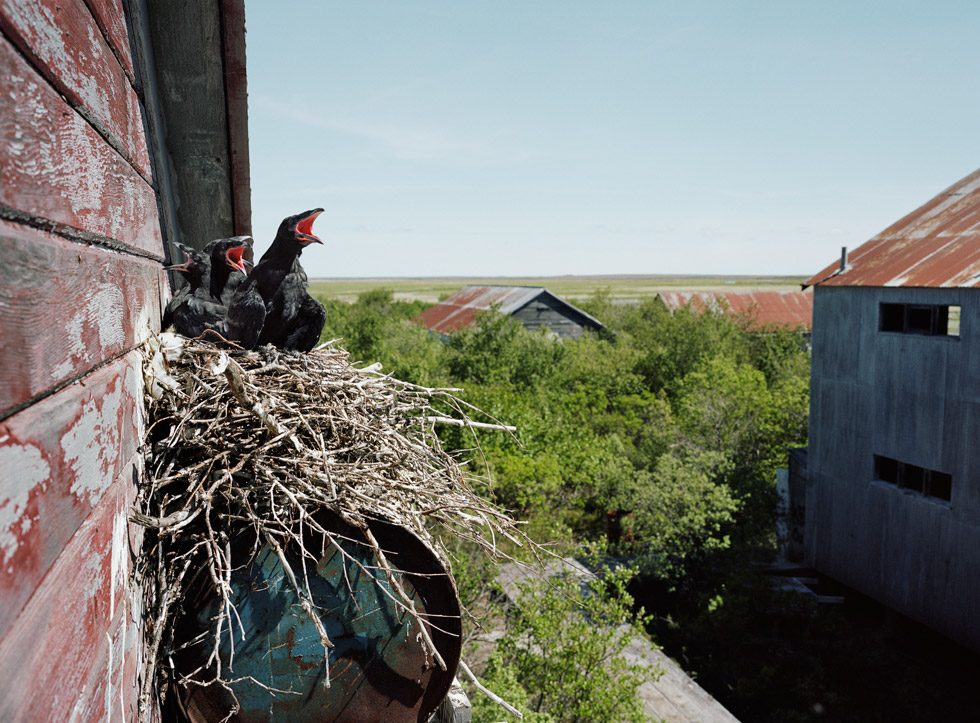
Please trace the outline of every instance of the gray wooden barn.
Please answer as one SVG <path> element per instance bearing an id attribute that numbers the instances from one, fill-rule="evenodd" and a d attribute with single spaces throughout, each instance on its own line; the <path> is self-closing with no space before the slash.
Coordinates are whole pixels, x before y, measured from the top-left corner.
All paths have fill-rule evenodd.
<path id="1" fill-rule="evenodd" d="M 820 571 L 969 646 L 980 650 L 980 495 L 980 173 L 972 173 L 807 281 L 815 289 L 809 449 L 806 462 L 805 541 L 807 561 Z"/>
<path id="2" fill-rule="evenodd" d="M 495 309 L 518 320 L 531 331 L 546 329 L 563 338 L 577 338 L 586 330 L 598 331 L 605 328 L 597 319 L 556 296 L 543 287 L 517 286 L 467 286 L 442 302 L 427 309 L 417 319 L 434 333 L 446 334 L 471 325 L 479 312 Z"/>

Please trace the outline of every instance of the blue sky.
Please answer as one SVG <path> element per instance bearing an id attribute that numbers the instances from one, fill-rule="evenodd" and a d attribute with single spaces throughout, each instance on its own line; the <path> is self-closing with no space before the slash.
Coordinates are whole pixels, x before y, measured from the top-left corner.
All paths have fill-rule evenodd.
<path id="1" fill-rule="evenodd" d="M 304 254 L 304 264 L 313 276 L 551 275 L 636 273 L 811 274 L 838 256 L 841 245 L 855 247 L 980 164 L 980 2 L 839 2 L 491 0 L 321 1 L 249 0 L 246 4 L 253 224 L 259 250 L 265 249 L 282 217 L 317 205 L 327 208 L 315 227 L 325 244 Z"/>

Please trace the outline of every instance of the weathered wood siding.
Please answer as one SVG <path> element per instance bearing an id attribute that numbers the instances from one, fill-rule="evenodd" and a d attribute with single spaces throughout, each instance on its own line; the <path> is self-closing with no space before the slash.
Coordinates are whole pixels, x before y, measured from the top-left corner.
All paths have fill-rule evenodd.
<path id="1" fill-rule="evenodd" d="M 242 1 L 212 0 L 197 2 L 155 2 L 149 17 L 147 30 L 154 50 L 154 78 L 158 92 L 175 196 L 180 199 L 175 216 L 177 240 L 199 249 L 211 239 L 229 235 L 251 233 L 248 162 L 247 125 L 245 82 L 244 32 L 236 32 L 244 23 L 244 7 Z"/>
<path id="2" fill-rule="evenodd" d="M 0 0 L 0 71 L 5 79 L 0 111 L 0 537 L 0 721 L 135 719 L 140 626 L 139 597 L 130 587 L 131 555 L 139 536 L 128 522 L 135 482 L 142 473 L 139 448 L 143 432 L 141 371 L 136 347 L 158 324 L 167 283 L 160 264 L 164 256 L 158 211 L 128 35 L 120 0 Z"/>
<path id="3" fill-rule="evenodd" d="M 116 54 L 110 48 L 88 6 L 81 0 L 0 0 L 0 29 L 58 93 L 64 95 L 74 110 L 104 137 L 107 143 L 129 161 L 144 178 L 150 178 L 150 164 L 137 95 Z"/>
<path id="4" fill-rule="evenodd" d="M 980 505 L 980 289 L 817 287 L 815 297 L 806 515 L 806 549 L 809 562 L 822 571 L 961 642 L 980 648 Z M 960 338 L 927 336 L 878 331 L 880 302 L 960 305 Z M 952 495 L 948 502 L 875 481 L 874 454 L 883 455 L 952 475 Z"/>
<path id="5" fill-rule="evenodd" d="M 558 304 L 554 303 L 546 296 L 542 295 L 511 314 L 516 319 L 520 321 L 527 329 L 534 331 L 545 329 L 552 331 L 560 337 L 576 339 L 583 333 L 584 328 L 579 320 L 571 316 Z"/>
<path id="6" fill-rule="evenodd" d="M 5 79 L 0 156 L 0 203 L 5 209 L 4 215 L 20 220 L 23 215 L 35 225 L 54 223 L 81 238 L 126 251 L 138 251 L 148 256 L 163 258 L 154 190 L 141 174 L 107 142 L 88 121 L 71 106 L 5 37 L 0 46 L 0 71 Z"/>
<path id="7" fill-rule="evenodd" d="M 0 219 L 0 244 L 5 258 L 0 268 L 0 304 L 4 342 L 0 349 L 0 414 L 7 414 L 56 387 L 73 381 L 100 364 L 128 351 L 159 326 L 161 294 L 167 283 L 158 261 L 80 243 L 24 225 Z"/>

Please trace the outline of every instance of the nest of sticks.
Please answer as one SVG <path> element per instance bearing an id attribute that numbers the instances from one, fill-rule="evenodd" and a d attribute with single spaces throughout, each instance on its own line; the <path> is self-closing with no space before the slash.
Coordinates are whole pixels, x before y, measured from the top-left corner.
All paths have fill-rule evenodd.
<path id="1" fill-rule="evenodd" d="M 245 531 L 277 554 L 288 582 L 321 639 L 329 677 L 328 638 L 301 567 L 283 553 L 287 546 L 314 561 L 322 554 L 321 544 L 335 534 L 319 525 L 317 513 L 325 509 L 365 533 L 389 587 L 386 594 L 417 623 L 426 656 L 445 669 L 445 664 L 391 564 L 366 525 L 374 517 L 409 529 L 445 558 L 438 539 L 443 532 L 475 543 L 492 555 L 502 555 L 498 543 L 505 539 L 520 546 L 530 544 L 519 525 L 473 490 L 487 479 L 474 473 L 442 447 L 435 428 L 442 424 L 471 428 L 475 443 L 477 428 L 514 429 L 491 421 L 473 421 L 481 413 L 454 395 L 460 390 L 425 388 L 381 374 L 380 364 L 357 369 L 342 348 L 329 341 L 308 354 L 280 351 L 270 346 L 247 352 L 164 333 L 146 345 L 144 369 L 149 414 L 145 481 L 138 493 L 133 520 L 147 528 L 137 573 L 144 590 L 145 648 L 140 708 L 143 718 L 176 686 L 230 684 L 230 675 L 219 654 L 220 640 L 238 626 L 230 581 L 234 565 L 230 541 Z M 174 624 L 194 585 L 218 601 L 210 630 L 197 641 L 211 651 L 205 663 L 191 673 L 175 670 Z"/>

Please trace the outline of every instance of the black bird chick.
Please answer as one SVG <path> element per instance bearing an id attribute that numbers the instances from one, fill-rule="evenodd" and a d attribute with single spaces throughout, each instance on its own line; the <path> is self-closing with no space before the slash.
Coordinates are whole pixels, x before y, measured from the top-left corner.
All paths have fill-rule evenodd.
<path id="1" fill-rule="evenodd" d="M 224 307 L 210 301 L 208 288 L 210 273 L 210 261 L 208 256 L 180 243 L 176 244 L 186 257 L 184 262 L 166 268 L 180 272 L 188 284 L 177 292 L 167 305 L 161 325 L 164 329 L 172 323 L 177 332 L 188 337 L 196 337 L 220 324 L 225 312 Z"/>
<path id="2" fill-rule="evenodd" d="M 237 341 L 247 348 L 253 348 L 258 344 L 270 343 L 282 349 L 309 351 L 316 343 L 322 330 L 326 316 L 324 307 L 307 293 L 307 277 L 298 259 L 305 247 L 313 243 L 323 243 L 312 231 L 313 223 L 324 210 L 318 208 L 288 217 L 282 221 L 274 241 L 244 282 L 239 287 L 229 307 L 226 319 L 228 337 Z"/>
<path id="3" fill-rule="evenodd" d="M 238 287 L 247 275 L 246 259 L 250 258 L 252 253 L 250 243 L 253 239 L 249 236 L 237 236 L 213 240 L 206 245 L 203 251 L 209 255 L 211 271 L 209 289 L 212 300 L 226 306 L 230 303 Z"/>

